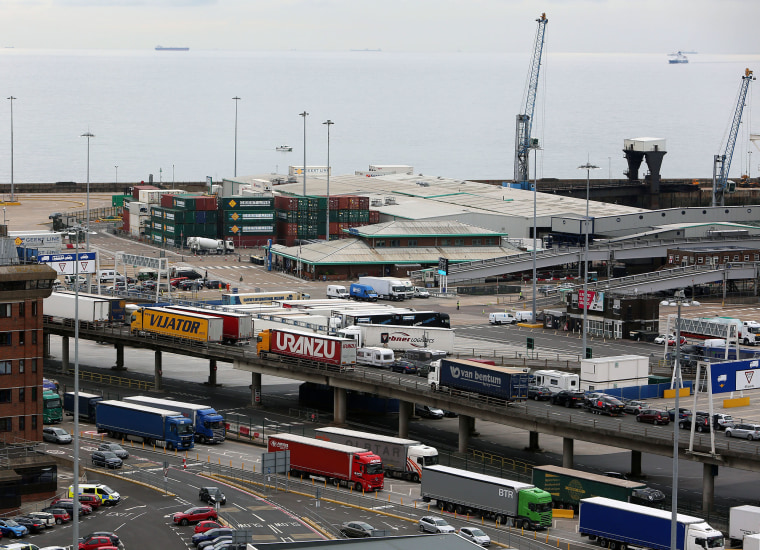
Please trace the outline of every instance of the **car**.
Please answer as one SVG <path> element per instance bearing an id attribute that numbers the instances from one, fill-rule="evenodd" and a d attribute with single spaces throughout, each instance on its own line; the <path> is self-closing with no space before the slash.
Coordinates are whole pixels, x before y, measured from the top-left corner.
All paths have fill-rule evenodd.
<path id="1" fill-rule="evenodd" d="M 211 529 L 202 533 L 197 533 L 192 536 L 191 541 L 196 548 L 202 542 L 212 540 L 222 536 L 231 536 L 234 530 L 230 528 L 226 527 L 221 527 L 219 528 Z"/>
<path id="2" fill-rule="evenodd" d="M 340 530 L 346 537 L 357 538 L 372 537 L 375 530 L 375 528 L 367 523 L 359 521 L 349 521 L 342 524 Z"/>
<path id="3" fill-rule="evenodd" d="M 666 425 L 670 423 L 670 418 L 667 411 L 648 408 L 640 410 L 638 415 L 636 417 L 636 422 L 644 422 L 651 423 L 655 425 L 661 424 Z"/>
<path id="4" fill-rule="evenodd" d="M 121 458 L 120 458 L 114 453 L 110 451 L 101 451 L 99 450 L 92 453 L 91 458 L 92 465 L 98 465 L 113 469 L 121 468 L 123 463 Z"/>
<path id="5" fill-rule="evenodd" d="M 683 407 L 679 407 L 679 412 L 678 416 L 680 420 L 681 419 L 691 415 L 691 410 Z M 676 419 L 675 409 L 673 408 L 667 410 L 669 417 L 670 421 L 675 421 Z"/>
<path id="6" fill-rule="evenodd" d="M 99 445 L 98 448 L 99 451 L 109 451 L 115 454 L 119 458 L 123 460 L 130 457 L 129 452 L 117 443 L 112 443 L 104 442 Z"/>
<path id="7" fill-rule="evenodd" d="M 232 535 L 223 535 L 211 540 L 208 540 L 200 542 L 197 547 L 198 550 L 213 550 L 222 545 L 232 542 Z"/>
<path id="8" fill-rule="evenodd" d="M 462 527 L 459 531 L 459 535 L 466 539 L 479 545 L 485 547 L 489 547 L 491 542 L 490 537 L 480 529 L 475 527 Z"/>
<path id="9" fill-rule="evenodd" d="M 173 514 L 173 523 L 181 525 L 186 525 L 207 520 L 217 520 L 218 516 L 216 511 L 213 507 L 209 507 L 194 507 L 187 510 L 186 511 Z"/>
<path id="10" fill-rule="evenodd" d="M 204 520 L 206 521 L 201 521 L 196 525 L 194 529 L 194 533 L 201 533 L 214 528 L 222 527 L 223 526 L 216 521 L 212 520 Z"/>
<path id="11" fill-rule="evenodd" d="M 414 374 L 417 372 L 417 368 L 416 364 L 412 362 L 407 360 L 400 359 L 398 360 L 394 360 L 390 365 L 390 370 L 393 372 L 398 372 L 406 374 Z"/>
<path id="12" fill-rule="evenodd" d="M 586 404 L 600 397 L 606 396 L 607 394 L 603 392 L 589 392 L 584 395 L 584 399 Z"/>
<path id="13" fill-rule="evenodd" d="M 426 418 L 439 419 L 444 417 L 444 413 L 443 410 L 425 405 L 415 405 L 415 412 L 418 416 Z"/>
<path id="14" fill-rule="evenodd" d="M 733 417 L 730 415 L 722 413 L 715 413 L 713 416 L 714 425 L 719 429 L 724 430 L 729 427 L 733 427 L 735 424 Z"/>
<path id="15" fill-rule="evenodd" d="M 444 519 L 433 516 L 425 516 L 420 518 L 418 523 L 420 532 L 443 533 L 451 533 L 455 532 L 455 528 L 447 523 Z"/>
<path id="16" fill-rule="evenodd" d="M 179 284 L 183 281 L 188 280 L 188 278 L 186 277 L 178 277 L 170 280 L 170 285 L 173 287 L 178 287 Z"/>
<path id="17" fill-rule="evenodd" d="M 218 487 L 202 487 L 199 491 L 199 499 L 213 506 L 218 502 L 218 503 L 222 505 L 226 504 L 226 496 L 221 491 Z"/>
<path id="18" fill-rule="evenodd" d="M 209 279 L 205 280 L 204 286 L 208 289 L 218 289 L 223 288 L 223 284 L 222 281 L 218 280 L 207 280 Z"/>
<path id="19" fill-rule="evenodd" d="M 72 519 L 70 514 L 65 509 L 53 506 L 48 506 L 50 507 L 42 508 L 41 512 L 50 514 L 54 516 L 55 522 L 58 526 L 62 524 L 67 523 Z"/>
<path id="20" fill-rule="evenodd" d="M 54 515 L 46 512 L 30 512 L 25 515 L 42 521 L 48 528 L 56 525 L 56 519 Z"/>
<path id="21" fill-rule="evenodd" d="M 430 294 L 428 290 L 422 287 L 414 287 L 414 292 L 413 296 L 416 298 L 429 298 Z"/>
<path id="22" fill-rule="evenodd" d="M 750 424 L 740 423 L 735 425 L 732 427 L 727 427 L 725 431 L 727 437 L 739 437 L 747 439 L 749 441 L 760 439 L 760 425 L 756 424 Z"/>
<path id="23" fill-rule="evenodd" d="M 600 396 L 586 403 L 587 409 L 594 414 L 607 414 L 611 416 L 618 416 L 624 414 L 624 405 L 622 401 L 610 395 L 603 395 L 605 396 Z"/>
<path id="24" fill-rule="evenodd" d="M 14 538 L 26 536 L 28 534 L 29 530 L 24 526 L 11 519 L 0 519 L 0 532 L 4 538 L 5 537 Z"/>
<path id="25" fill-rule="evenodd" d="M 679 420 L 678 424 L 680 429 L 691 429 L 692 423 L 693 421 L 695 424 L 695 431 L 700 433 L 705 432 L 709 432 L 712 427 L 709 418 L 709 414 L 705 413 L 701 413 L 698 411 L 696 415 L 689 415 Z"/>
<path id="26" fill-rule="evenodd" d="M 585 399 L 584 393 L 570 390 L 561 390 L 561 391 L 554 393 L 549 397 L 552 404 L 564 406 L 568 408 L 577 407 L 582 407 Z"/>
<path id="27" fill-rule="evenodd" d="M 98 535 L 90 535 L 79 539 L 79 544 L 78 546 L 79 550 L 98 550 L 107 547 L 115 547 L 110 537 Z"/>
<path id="28" fill-rule="evenodd" d="M 70 516 L 73 517 L 74 503 L 72 499 L 68 498 L 57 498 L 50 504 L 58 508 L 61 508 L 67 511 Z M 79 505 L 79 513 L 80 517 L 86 515 L 92 514 L 92 508 L 88 505 L 80 503 L 76 503 Z"/>
<path id="29" fill-rule="evenodd" d="M 46 526 L 41 520 L 34 518 L 26 516 L 19 516 L 13 518 L 17 523 L 27 528 L 28 532 L 31 534 L 36 534 L 41 532 L 45 530 Z"/>
<path id="30" fill-rule="evenodd" d="M 83 538 L 85 539 L 96 536 L 101 537 L 108 537 L 111 541 L 112 545 L 118 547 L 120 542 L 120 537 L 114 533 L 109 531 L 97 531 L 91 533 Z"/>
<path id="31" fill-rule="evenodd" d="M 80 494 L 78 499 L 80 502 L 89 506 L 94 510 L 98 509 L 103 503 L 97 495 L 91 494 Z"/>
<path id="32" fill-rule="evenodd" d="M 667 346 L 675 346 L 676 342 L 676 335 L 658 335 L 654 340 L 654 344 L 663 344 L 667 341 Z M 680 345 L 686 344 L 686 338 L 682 336 L 680 338 Z"/>
<path id="33" fill-rule="evenodd" d="M 72 437 L 65 429 L 57 427 L 43 427 L 43 441 L 45 441 L 60 444 L 68 444 L 72 442 Z"/>
<path id="34" fill-rule="evenodd" d="M 203 288 L 202 282 L 188 279 L 187 280 L 181 281 L 178 286 L 179 289 L 185 291 L 190 291 L 199 290 Z"/>
<path id="35" fill-rule="evenodd" d="M 630 400 L 625 403 L 624 411 L 629 414 L 638 415 L 643 408 L 649 408 L 649 404 L 647 402 L 639 400 Z"/>
<path id="36" fill-rule="evenodd" d="M 528 399 L 532 399 L 536 401 L 543 400 L 550 400 L 553 394 L 553 393 L 548 387 L 542 386 L 529 386 L 527 392 Z"/>

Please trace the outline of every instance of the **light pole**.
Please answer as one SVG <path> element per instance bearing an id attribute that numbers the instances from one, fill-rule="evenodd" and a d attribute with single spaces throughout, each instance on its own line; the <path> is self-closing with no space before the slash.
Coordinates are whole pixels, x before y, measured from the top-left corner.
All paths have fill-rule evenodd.
<path id="1" fill-rule="evenodd" d="M 583 254 L 583 315 L 582 338 L 583 356 L 586 357 L 587 347 L 587 325 L 588 309 L 589 305 L 587 284 L 588 280 L 588 256 L 589 206 L 590 172 L 593 169 L 599 169 L 599 167 L 591 164 L 587 161 L 585 165 L 579 166 L 578 169 L 584 169 L 587 171 L 586 192 L 586 213 L 584 221 L 585 244 Z"/>
<path id="2" fill-rule="evenodd" d="M 326 217 L 326 242 L 329 242 L 330 238 L 330 194 L 329 190 L 330 178 L 330 126 L 335 123 L 329 119 L 322 123 L 327 126 L 327 185 L 326 192 L 327 196 Z"/>
<path id="3" fill-rule="evenodd" d="M 303 150 L 303 196 L 306 197 L 306 118 L 309 114 L 308 112 L 304 111 L 298 115 L 303 117 L 303 123 L 304 127 L 303 132 L 303 143 L 304 141 Z"/>
<path id="4" fill-rule="evenodd" d="M 90 197 L 90 139 L 96 136 L 89 131 L 81 135 L 81 137 L 87 137 L 87 169 L 86 208 L 87 223 L 86 224 L 86 249 L 89 253 L 90 216 L 89 195 Z"/>
<path id="5" fill-rule="evenodd" d="M 11 96 L 6 99 L 10 100 L 10 123 L 11 135 L 10 133 L 11 141 L 11 202 L 15 202 L 14 187 L 14 145 L 13 122 L 13 101 L 18 98 Z"/>
<path id="6" fill-rule="evenodd" d="M 118 184 L 118 165 L 116 165 L 114 166 L 115 170 L 115 184 Z"/>
<path id="7" fill-rule="evenodd" d="M 234 177 L 238 176 L 237 175 L 237 132 L 238 122 L 237 124 L 238 116 L 238 103 L 241 98 L 237 96 L 232 98 L 235 102 L 235 117 L 234 140 Z"/>
<path id="8" fill-rule="evenodd" d="M 532 323 L 536 323 L 536 283 L 537 273 L 536 262 L 537 230 L 537 152 L 541 149 L 539 145 L 538 139 L 533 140 L 530 149 L 534 150 L 534 175 L 533 198 L 533 251 L 532 258 L 533 262 L 532 285 Z"/>
<path id="9" fill-rule="evenodd" d="M 685 293 L 682 288 L 674 292 L 674 299 L 677 304 L 676 337 L 676 357 L 674 365 L 675 393 L 674 418 L 673 425 L 674 429 L 673 444 L 672 485 L 672 499 L 671 532 L 670 546 L 671 550 L 677 550 L 677 526 L 678 478 L 679 472 L 678 468 L 679 454 L 679 423 L 680 415 L 679 407 L 680 403 L 679 400 L 681 384 L 680 351 L 680 330 L 681 308 L 682 304 L 685 300 Z"/>

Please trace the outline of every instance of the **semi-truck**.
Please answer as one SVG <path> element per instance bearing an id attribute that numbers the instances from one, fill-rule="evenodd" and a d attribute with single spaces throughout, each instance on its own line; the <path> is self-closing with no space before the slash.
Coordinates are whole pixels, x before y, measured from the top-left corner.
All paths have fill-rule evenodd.
<path id="1" fill-rule="evenodd" d="M 428 374 L 428 383 L 433 391 L 446 391 L 452 393 L 463 392 L 508 401 L 526 400 L 530 374 L 518 368 L 500 367 L 469 360 L 446 358 L 431 362 Z"/>
<path id="2" fill-rule="evenodd" d="M 106 433 L 113 438 L 144 442 L 148 445 L 154 445 L 168 449 L 187 450 L 193 448 L 193 422 L 177 411 L 114 400 L 105 400 L 99 402 L 96 409 L 96 426 L 99 433 Z"/>
<path id="3" fill-rule="evenodd" d="M 83 293 L 79 292 L 79 297 L 91 298 L 95 300 L 108 302 L 109 306 L 108 317 L 108 321 L 114 323 L 123 323 L 125 320 L 125 307 L 126 303 L 125 299 L 117 296 L 102 295 L 98 294 Z M 76 295 L 74 291 L 61 290 L 63 291 L 58 291 L 59 294 Z"/>
<path id="4" fill-rule="evenodd" d="M 73 319 L 76 313 L 80 322 L 101 323 L 109 321 L 111 306 L 109 301 L 104 299 L 82 296 L 78 298 L 73 294 L 54 292 L 48 297 L 43 300 L 43 315 L 48 316 Z"/>
<path id="5" fill-rule="evenodd" d="M 552 465 L 545 466 L 533 466 L 532 483 L 551 494 L 555 508 L 564 508 L 578 510 L 580 499 L 600 496 L 626 502 L 646 505 L 658 508 L 663 508 L 665 501 L 665 495 L 661 491 L 647 487 L 644 483 L 605 476 Z"/>
<path id="6" fill-rule="evenodd" d="M 223 340 L 223 318 L 164 308 L 140 308 L 131 314 L 131 334 L 146 334 L 158 336 L 180 338 L 209 343 L 217 343 Z"/>
<path id="7" fill-rule="evenodd" d="M 729 513 L 729 537 L 731 546 L 742 546 L 746 536 L 760 534 L 760 506 L 744 505 L 730 508 Z"/>
<path id="8" fill-rule="evenodd" d="M 367 285 L 373 288 L 377 294 L 377 298 L 386 300 L 401 301 L 407 299 L 407 288 L 402 281 L 391 277 L 359 276 L 359 284 Z M 409 298 L 413 298 L 413 291 L 412 294 Z"/>
<path id="9" fill-rule="evenodd" d="M 218 239 L 213 239 L 195 236 L 193 237 L 188 237 L 187 242 L 188 248 L 193 252 L 199 254 L 207 254 L 211 253 L 216 254 L 231 254 L 235 252 L 234 243 L 231 238 L 226 240 Z"/>
<path id="10" fill-rule="evenodd" d="M 578 531 L 581 536 L 588 536 L 590 541 L 598 541 L 603 548 L 622 550 L 629 545 L 654 550 L 671 550 L 671 512 L 602 497 L 593 497 L 580 500 Z M 721 532 L 713 528 L 701 518 L 677 514 L 676 519 L 676 550 L 724 550 L 724 540 Z"/>
<path id="11" fill-rule="evenodd" d="M 494 519 L 503 525 L 512 524 L 517 527 L 537 530 L 550 527 L 552 523 L 552 499 L 549 493 L 533 485 L 445 466 L 439 464 L 424 468 L 421 484 L 421 496 L 426 503 L 435 500 L 438 508 L 461 515 L 467 514 L 489 519 Z"/>
<path id="12" fill-rule="evenodd" d="M 268 436 L 268 448 L 269 452 L 290 451 L 290 475 L 308 477 L 312 475 L 325 478 L 326 482 L 352 487 L 356 490 L 368 492 L 382 490 L 384 486 L 383 464 L 380 457 L 364 448 L 339 444 L 292 434 L 277 434 Z"/>
<path id="13" fill-rule="evenodd" d="M 413 326 L 389 325 L 368 325 L 352 325 L 338 331 L 339 336 L 355 340 L 358 347 L 364 348 L 371 347 L 382 347 L 396 351 L 404 351 L 412 349 L 434 348 L 453 354 L 454 348 L 455 330 L 446 328 L 432 328 Z"/>
<path id="14" fill-rule="evenodd" d="M 424 468 L 438 464 L 438 451 L 433 447 L 425 445 L 419 441 L 333 427 L 315 429 L 315 438 L 356 447 L 364 448 L 380 456 L 385 474 L 389 477 L 398 477 L 416 482 L 421 479 Z"/>
<path id="15" fill-rule="evenodd" d="M 217 444 L 224 442 L 226 434 L 225 423 L 223 416 L 210 406 L 183 402 L 146 396 L 133 396 L 124 398 L 125 402 L 173 410 L 178 412 L 193 422 L 195 441 L 202 444 L 209 443 Z"/>
<path id="16" fill-rule="evenodd" d="M 273 328 L 260 331 L 257 337 L 257 352 L 260 357 L 272 359 L 272 355 L 276 358 L 286 357 L 308 362 L 318 366 L 334 367 L 341 371 L 354 370 L 356 363 L 356 352 L 357 346 L 354 340 L 288 329 Z"/>
<path id="17" fill-rule="evenodd" d="M 222 305 L 229 305 L 264 304 L 282 300 L 305 300 L 310 299 L 310 295 L 306 293 L 295 291 L 289 291 L 284 291 L 265 292 L 243 293 L 222 293 Z"/>
<path id="18" fill-rule="evenodd" d="M 60 396 L 56 391 L 45 390 L 43 393 L 43 424 L 53 424 L 62 422 L 63 416 L 63 410 L 62 401 Z"/>
<path id="19" fill-rule="evenodd" d="M 102 396 L 90 393 L 78 392 L 79 407 L 78 408 L 79 418 L 91 422 L 95 422 L 96 418 L 96 407 L 99 402 L 103 400 Z M 77 395 L 73 392 L 66 392 L 64 395 L 64 411 L 69 417 L 74 415 L 75 400 Z"/>
<path id="20" fill-rule="evenodd" d="M 253 335 L 253 325 L 251 313 L 219 311 L 206 308 L 177 305 L 170 305 L 166 307 L 170 309 L 221 318 L 223 320 L 222 329 L 222 342 L 228 344 L 236 344 L 249 343 Z"/>

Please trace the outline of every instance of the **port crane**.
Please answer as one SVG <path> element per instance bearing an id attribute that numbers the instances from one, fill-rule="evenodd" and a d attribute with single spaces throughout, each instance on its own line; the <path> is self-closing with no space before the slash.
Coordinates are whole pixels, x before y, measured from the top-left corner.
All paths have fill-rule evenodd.
<path id="1" fill-rule="evenodd" d="M 531 146 L 531 132 L 543 49 L 546 24 L 548 20 L 544 12 L 537 20 L 538 23 L 530 69 L 527 91 L 524 99 L 522 113 L 517 115 L 516 124 L 515 156 L 514 167 L 514 181 L 523 188 L 527 188 L 529 179 L 529 153 Z"/>
<path id="2" fill-rule="evenodd" d="M 725 193 L 735 191 L 735 184 L 729 185 L 728 179 L 731 162 L 738 134 L 749 85 L 755 78 L 752 71 L 747 68 L 741 82 L 740 91 L 727 141 L 725 150 L 723 154 L 714 156 L 714 162 L 712 186 L 712 206 L 725 206 Z"/>

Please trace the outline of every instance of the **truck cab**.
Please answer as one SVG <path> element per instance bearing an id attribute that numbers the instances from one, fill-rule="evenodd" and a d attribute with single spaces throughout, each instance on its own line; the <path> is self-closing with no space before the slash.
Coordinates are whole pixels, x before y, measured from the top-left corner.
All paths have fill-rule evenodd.
<path id="1" fill-rule="evenodd" d="M 377 301 L 378 296 L 374 289 L 369 285 L 362 284 L 356 283 L 351 283 L 349 293 L 351 299 L 355 299 L 361 301 Z"/>
<path id="2" fill-rule="evenodd" d="M 63 416 L 63 409 L 61 397 L 58 393 L 46 389 L 43 393 L 43 424 L 50 424 L 62 422 Z"/>

